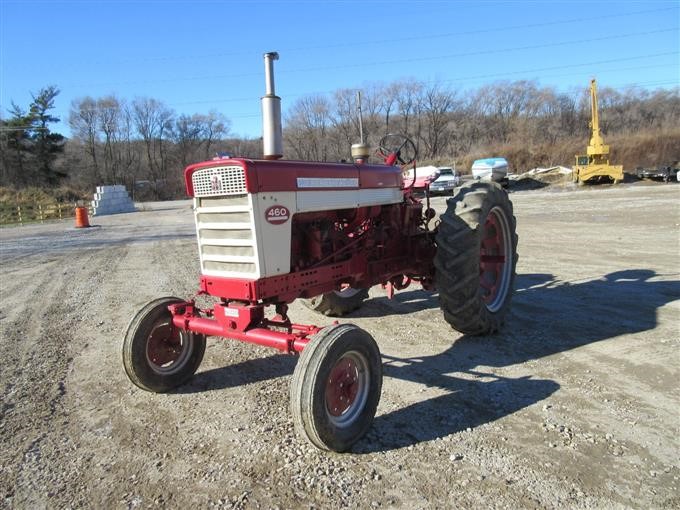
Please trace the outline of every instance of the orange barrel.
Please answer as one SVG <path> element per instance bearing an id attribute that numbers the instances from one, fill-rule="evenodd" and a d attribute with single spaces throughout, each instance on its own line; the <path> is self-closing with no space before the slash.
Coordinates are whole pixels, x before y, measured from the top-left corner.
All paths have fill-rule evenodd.
<path id="1" fill-rule="evenodd" d="M 90 227 L 88 216 L 88 211 L 87 207 L 75 207 L 75 228 L 83 228 Z"/>

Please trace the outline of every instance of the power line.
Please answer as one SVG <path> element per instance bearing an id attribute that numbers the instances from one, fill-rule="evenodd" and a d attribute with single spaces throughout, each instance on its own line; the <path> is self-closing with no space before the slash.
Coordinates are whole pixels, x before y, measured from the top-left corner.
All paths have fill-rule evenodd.
<path id="1" fill-rule="evenodd" d="M 196 105 L 207 104 L 241 102 L 252 102 L 257 100 L 260 96 L 252 95 L 254 96 L 243 98 L 233 98 L 176 102 L 169 105 L 170 106 Z M 288 94 L 290 93 L 281 94 L 284 98 L 300 97 L 318 95 L 332 94 L 345 87 L 340 87 L 337 89 L 322 91 L 314 91 Z M 601 70 L 601 72 L 612 72 L 661 68 L 669 67 L 667 64 L 657 64 L 653 65 L 628 67 Z M 574 76 L 573 72 L 568 74 L 554 74 L 542 77 L 553 77 Z M 435 83 L 445 82 L 451 80 L 428 80 L 423 83 Z M 477 78 L 460 78 L 460 80 L 472 80 Z M 678 81 L 670 81 L 669 84 L 678 83 Z M 350 87 L 353 89 L 359 89 L 362 87 Z M 498 76 L 505 76 L 505 74 L 499 74 Z M 649 58 L 647 56 L 639 58 Z M 584 66 L 591 64 L 583 64 Z"/>
<path id="2" fill-rule="evenodd" d="M 503 26 L 485 29 L 480 29 L 425 35 L 384 39 L 352 42 L 284 48 L 277 50 L 281 52 L 299 52 L 313 50 L 333 49 L 359 46 L 363 48 L 369 45 L 385 44 L 397 42 L 408 42 L 483 34 L 513 31 L 586 22 L 593 22 L 593 17 L 583 17 L 563 20 L 557 20 L 520 25 Z M 213 58 L 261 54 L 263 52 L 247 51 L 238 51 L 236 52 L 222 52 L 205 54 L 161 56 L 141 58 L 137 57 L 117 60 L 118 63 L 137 62 L 171 61 L 176 60 L 191 60 L 203 58 Z M 677 10 L 675 6 L 662 8 L 643 10 L 624 13 L 618 13 L 597 17 L 597 21 L 631 16 Z M 90 66 L 100 63 L 110 65 L 113 61 L 108 61 L 90 62 Z"/>
<path id="3" fill-rule="evenodd" d="M 445 80 L 437 80 L 442 82 L 465 81 L 470 81 L 480 79 L 498 78 L 510 75 L 525 74 L 554 70 L 605 64 L 653 58 L 661 56 L 678 55 L 679 51 L 665 52 L 643 55 L 632 57 L 627 57 L 583 63 L 548 67 L 501 73 L 461 77 Z M 332 90 L 334 91 L 315 92 L 291 94 L 285 94 L 286 97 L 291 97 L 332 93 L 339 89 Z M 254 97 L 249 98 L 241 98 L 230 100 L 223 100 L 231 102 L 252 101 Z M 642 69 L 654 67 L 664 67 L 658 65 L 656 66 L 645 66 L 632 68 L 633 69 Z M 201 104 L 198 102 L 184 102 L 180 103 L 175 103 L 176 105 L 189 104 Z M 624 70 L 629 70 L 630 68 L 625 68 Z"/>
<path id="4" fill-rule="evenodd" d="M 497 75 L 491 74 L 471 76 L 466 77 L 443 80 L 444 82 L 461 81 L 468 81 L 472 80 L 492 78 L 500 76 L 505 76 L 554 70 L 605 64 L 610 63 L 635 60 L 657 57 L 657 56 L 678 55 L 680 51 L 674 51 L 672 52 L 665 52 L 632 57 L 604 60 L 586 63 L 574 64 L 548 67 L 502 73 L 501 75 L 495 74 Z"/>
<path id="5" fill-rule="evenodd" d="M 399 37 L 398 42 L 409 41 L 424 40 L 437 38 L 456 37 L 467 35 L 472 35 L 489 33 L 493 33 L 523 29 L 583 22 L 593 22 L 593 17 L 586 17 L 584 18 L 575 18 L 567 20 L 559 20 L 548 22 L 502 27 L 497 27 L 479 30 L 478 29 L 467 31 L 411 37 Z M 381 44 L 394 42 L 395 39 L 384 40 L 355 43 L 340 43 L 333 45 L 327 45 L 293 48 L 292 51 L 308 49 L 326 49 L 342 47 L 361 46 L 368 44 Z M 665 8 L 632 12 L 628 13 L 620 13 L 597 17 L 598 21 L 605 19 L 673 10 L 677 9 L 672 7 L 670 8 Z"/>
<path id="6" fill-rule="evenodd" d="M 425 83 L 445 83 L 457 81 L 472 81 L 480 79 L 485 79 L 502 78 L 510 75 L 535 73 L 550 70 L 568 69 L 628 61 L 647 59 L 661 56 L 678 55 L 680 52 L 676 51 L 674 52 L 666 52 L 614 59 L 597 61 L 575 64 L 571 64 L 503 73 L 480 75 L 461 77 L 445 80 L 430 80 Z M 168 107 L 197 104 L 212 104 L 220 102 L 252 102 L 257 100 L 259 96 L 253 96 L 244 98 L 234 98 L 194 101 L 180 102 L 169 104 Z M 344 87 L 338 87 L 340 88 L 328 91 L 316 91 L 281 95 L 287 98 L 331 94 Z M 657 65 L 639 66 L 604 70 L 601 72 L 614 72 L 624 70 L 638 70 L 661 67 L 667 67 L 666 63 Z M 236 116 L 230 116 L 229 119 L 238 118 L 243 118 L 260 117 L 259 113 L 250 115 Z M 547 76 L 549 77 L 574 76 L 573 72 L 567 74 L 555 74 Z M 97 108 L 86 108 L 78 111 L 97 111 Z M 668 84 L 678 83 L 670 81 Z M 61 113 L 61 117 L 66 116 Z"/>
<path id="7" fill-rule="evenodd" d="M 665 81 L 661 81 L 641 82 L 624 84 L 614 85 L 607 85 L 608 88 L 638 87 L 660 86 L 663 85 L 674 85 L 678 86 L 678 80 L 667 80 Z"/>
<path id="8" fill-rule="evenodd" d="M 617 39 L 678 31 L 678 27 L 673 27 L 658 30 L 639 32 L 592 38 L 509 48 L 501 48 L 471 52 L 466 52 L 428 57 L 422 57 L 365 63 L 358 63 L 335 66 L 295 69 L 277 69 L 277 74 L 327 71 L 363 67 L 373 67 L 381 65 L 431 61 L 444 59 L 512 52 L 555 47 Z M 119 82 L 118 85 L 148 84 L 157 83 L 169 83 L 181 81 L 211 80 L 222 79 L 232 79 L 256 76 L 260 76 L 261 72 L 236 74 L 183 77 L 168 79 Z M 109 82 L 99 84 L 88 84 L 94 86 L 99 85 L 115 85 L 116 83 Z M 87 86 L 87 84 L 78 84 L 82 86 Z"/>
<path id="9" fill-rule="evenodd" d="M 504 48 L 444 55 L 429 57 L 421 57 L 368 63 L 350 64 L 342 66 L 325 67 L 291 70 L 284 70 L 278 72 L 301 72 L 322 71 L 379 65 L 392 64 L 398 64 L 412 62 L 420 62 L 438 60 L 448 58 L 453 58 L 519 51 L 531 49 L 538 49 L 601 41 L 618 39 L 636 36 L 678 31 L 678 27 L 666 29 L 601 37 L 552 43 L 525 46 L 510 48 Z"/>

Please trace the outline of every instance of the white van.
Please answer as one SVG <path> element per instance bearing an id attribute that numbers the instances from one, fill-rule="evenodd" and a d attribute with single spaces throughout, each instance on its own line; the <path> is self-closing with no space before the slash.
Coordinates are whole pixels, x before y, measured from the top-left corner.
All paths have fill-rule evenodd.
<path id="1" fill-rule="evenodd" d="M 508 170 L 508 164 L 505 158 L 499 157 L 481 159 L 474 161 L 471 169 L 472 171 L 472 175 L 475 180 L 500 182 L 507 178 Z"/>

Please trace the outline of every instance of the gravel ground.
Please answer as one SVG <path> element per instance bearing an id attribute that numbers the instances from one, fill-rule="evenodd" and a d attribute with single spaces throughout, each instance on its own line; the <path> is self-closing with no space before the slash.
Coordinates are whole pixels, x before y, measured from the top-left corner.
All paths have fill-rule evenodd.
<path id="1" fill-rule="evenodd" d="M 192 296 L 197 288 L 198 264 L 190 202 L 146 204 L 143 212 L 91 219 L 94 228 L 75 230 L 69 222 L 0 229 L 0 343 L 4 353 L 0 373 L 0 507 L 15 508 L 369 508 L 600 508 L 605 507 L 680 508 L 680 406 L 678 349 L 680 342 L 680 185 L 623 185 L 557 192 L 541 191 L 512 193 L 518 224 L 520 258 L 512 312 L 502 334 L 473 338 L 457 334 L 443 321 L 435 296 L 415 288 L 399 292 L 391 302 L 375 287 L 364 307 L 346 319 L 371 332 L 382 349 L 385 375 L 382 397 L 373 428 L 348 454 L 319 452 L 294 434 L 288 408 L 289 382 L 297 359 L 258 346 L 211 339 L 201 369 L 189 384 L 170 394 L 151 394 L 134 387 L 124 375 L 120 352 L 123 333 L 131 317 L 145 302 L 163 295 Z M 296 322 L 326 325 L 332 321 L 293 303 L 289 314 Z M 436 198 L 435 208 L 443 210 L 445 198 Z"/>

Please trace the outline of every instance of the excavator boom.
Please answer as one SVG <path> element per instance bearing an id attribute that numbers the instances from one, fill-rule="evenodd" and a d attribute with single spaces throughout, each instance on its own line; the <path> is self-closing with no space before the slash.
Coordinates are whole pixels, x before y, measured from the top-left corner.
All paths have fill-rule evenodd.
<path id="1" fill-rule="evenodd" d="M 574 182 L 583 183 L 590 181 L 600 180 L 607 178 L 615 183 L 623 181 L 623 170 L 621 165 L 609 165 L 609 146 L 605 144 L 600 132 L 599 125 L 599 117 L 597 95 L 597 84 L 594 78 L 590 81 L 591 111 L 591 119 L 590 126 L 592 132 L 590 142 L 586 149 L 586 155 L 576 155 L 576 162 L 572 174 Z"/>
<path id="2" fill-rule="evenodd" d="M 593 78 L 590 85 L 591 101 L 591 119 L 592 117 L 591 125 L 593 136 L 599 135 L 599 117 L 598 112 L 597 93 L 597 89 L 596 80 Z"/>

